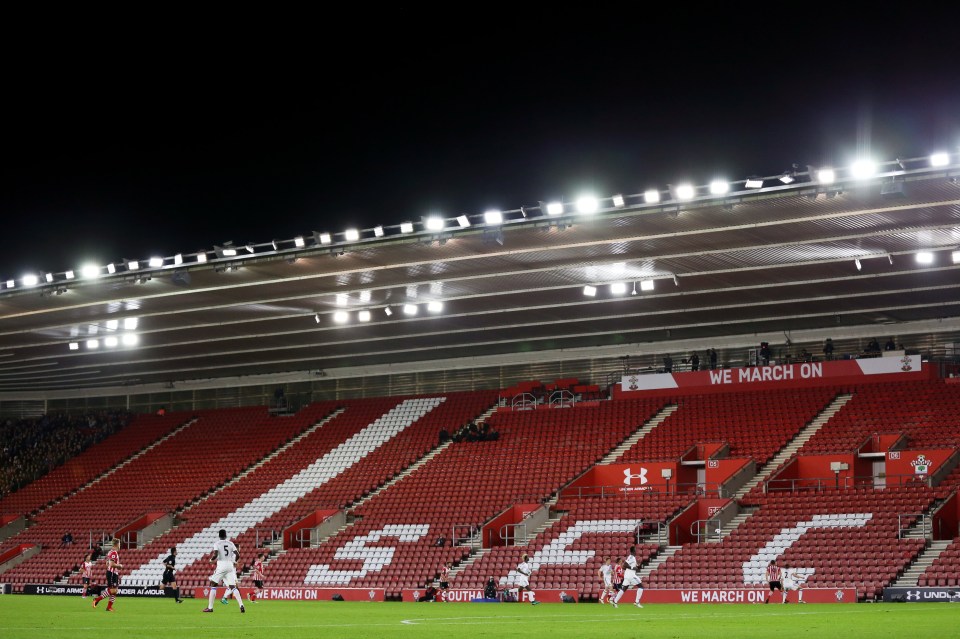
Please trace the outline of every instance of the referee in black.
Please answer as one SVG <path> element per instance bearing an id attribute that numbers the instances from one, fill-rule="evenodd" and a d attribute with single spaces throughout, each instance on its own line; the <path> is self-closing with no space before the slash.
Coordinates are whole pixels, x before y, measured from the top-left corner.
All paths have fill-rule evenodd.
<path id="1" fill-rule="evenodd" d="M 172 594 L 175 598 L 177 604 L 184 602 L 180 597 L 180 591 L 176 581 L 175 573 L 176 555 L 176 547 L 170 547 L 170 553 L 163 561 L 165 569 L 163 574 L 161 583 L 166 597 Z"/>

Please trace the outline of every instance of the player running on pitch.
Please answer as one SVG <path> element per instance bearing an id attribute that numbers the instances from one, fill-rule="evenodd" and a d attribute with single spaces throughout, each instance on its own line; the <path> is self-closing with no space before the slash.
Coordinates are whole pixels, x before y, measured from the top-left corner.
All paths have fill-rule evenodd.
<path id="1" fill-rule="evenodd" d="M 119 560 L 119 551 L 120 541 L 117 537 L 112 540 L 111 550 L 107 553 L 107 564 L 106 579 L 107 585 L 105 590 L 108 594 L 104 595 L 104 589 L 93 601 L 93 607 L 97 607 L 100 601 L 109 596 L 109 600 L 106 610 L 112 613 L 120 580 L 119 570 L 123 568 Z"/>
<path id="2" fill-rule="evenodd" d="M 180 596 L 180 591 L 176 581 L 175 573 L 176 567 L 176 547 L 171 547 L 169 555 L 163 560 L 164 570 L 161 582 L 165 595 L 169 596 L 172 595 L 175 599 L 176 603 L 184 603 Z"/>
<path id="3" fill-rule="evenodd" d="M 252 575 L 254 583 L 255 589 L 249 598 L 252 602 L 256 603 L 258 599 L 262 598 L 263 594 L 265 576 L 263 563 L 264 553 L 260 552 L 257 556 L 253 564 L 253 570 Z"/>
<path id="4" fill-rule="evenodd" d="M 782 569 L 777 565 L 775 560 L 771 560 L 766 570 L 766 575 L 769 586 L 769 593 L 767 598 L 764 603 L 769 603 L 770 598 L 776 589 L 781 591 L 784 602 L 786 598 L 786 593 L 784 593 L 782 582 Z"/>
<path id="5" fill-rule="evenodd" d="M 614 603 L 618 603 L 624 592 L 630 588 L 636 588 L 635 606 L 639 608 L 644 608 L 640 602 L 643 594 L 643 587 L 642 580 L 637 573 L 638 562 L 635 556 L 635 546 L 631 546 L 628 555 L 623 561 L 625 565 L 623 582 L 621 587 L 614 600 Z"/>
<path id="6" fill-rule="evenodd" d="M 227 538 L 226 530 L 222 529 L 218 532 L 219 539 L 214 542 L 213 551 L 210 558 L 211 563 L 216 561 L 216 571 L 209 577 L 210 582 L 208 606 L 201 612 L 212 613 L 218 585 L 222 581 L 227 589 L 226 599 L 232 594 L 239 603 L 241 613 L 245 613 L 245 609 L 240 592 L 237 587 L 236 564 L 239 558 L 239 551 L 232 541 Z"/>
<path id="7" fill-rule="evenodd" d="M 787 563 L 784 563 L 782 572 L 783 586 L 783 599 L 782 603 L 789 603 L 787 594 L 791 591 L 796 591 L 798 596 L 798 603 L 803 604 L 803 588 L 807 577 L 794 568 L 792 570 Z"/>
<path id="8" fill-rule="evenodd" d="M 614 594 L 612 583 L 612 568 L 610 562 L 610 558 L 606 557 L 603 563 L 598 570 L 598 575 L 601 582 L 601 589 L 598 601 L 601 605 L 605 603 L 605 599 L 609 598 L 611 604 L 616 608 L 616 604 L 613 600 Z"/>
<path id="9" fill-rule="evenodd" d="M 538 605 L 540 602 L 536 600 L 534 591 L 530 588 L 529 583 L 530 576 L 532 575 L 533 569 L 529 561 L 529 555 L 525 554 L 522 557 L 522 561 L 518 566 L 516 570 L 518 574 L 515 580 L 518 591 L 517 602 L 522 601 L 522 594 L 525 589 L 530 595 L 532 605 Z"/>

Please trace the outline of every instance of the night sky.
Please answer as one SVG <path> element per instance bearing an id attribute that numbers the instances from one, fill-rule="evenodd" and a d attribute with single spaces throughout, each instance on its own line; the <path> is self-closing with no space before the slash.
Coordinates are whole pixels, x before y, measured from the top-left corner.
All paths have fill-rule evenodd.
<path id="1" fill-rule="evenodd" d="M 960 148 L 960 69 L 956 11 L 899 9 L 850 14 L 809 4 L 701 14 L 694 10 L 655 17 L 610 8 L 587 14 L 557 12 L 533 21 L 463 4 L 447 15 L 398 8 L 319 18 L 293 15 L 198 21 L 179 16 L 132 20 L 126 29 L 31 26 L 3 48 L 3 158 L 0 203 L 7 239 L 0 261 L 0 280 L 31 272 L 74 270 L 87 261 L 104 262 L 209 249 L 225 241 L 262 242 L 311 232 L 394 224 L 436 211 L 451 216 L 581 194 L 634 193 L 686 179 L 702 184 L 717 176 L 736 181 L 752 174 L 771 175 L 797 164 L 845 164 L 860 151 L 885 160 Z"/>

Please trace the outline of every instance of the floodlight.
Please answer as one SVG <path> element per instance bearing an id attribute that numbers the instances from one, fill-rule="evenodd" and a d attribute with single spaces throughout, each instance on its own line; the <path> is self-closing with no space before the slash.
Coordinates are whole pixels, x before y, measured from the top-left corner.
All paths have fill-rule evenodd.
<path id="1" fill-rule="evenodd" d="M 872 160 L 866 159 L 862 159 L 854 162 L 851 166 L 850 170 L 853 177 L 859 179 L 865 179 L 874 175 L 876 171 L 876 165 Z"/>
<path id="2" fill-rule="evenodd" d="M 160 257 L 151 257 L 148 263 L 151 268 L 157 268 L 162 267 L 164 263 L 164 259 Z"/>
<path id="3" fill-rule="evenodd" d="M 72 351 L 80 349 L 79 348 L 79 343 L 75 342 L 72 342 L 68 344 L 68 349 Z"/>
<path id="4" fill-rule="evenodd" d="M 763 179 L 755 176 L 752 176 L 745 181 L 745 187 L 753 189 L 756 188 L 762 188 L 764 183 Z"/>
<path id="5" fill-rule="evenodd" d="M 382 226 L 378 225 L 373 228 L 373 230 L 375 237 L 381 237 L 384 235 L 384 231 Z"/>
<path id="6" fill-rule="evenodd" d="M 385 315 L 390 316 L 392 316 L 393 313 L 390 307 L 385 307 L 384 310 Z"/>
<path id="7" fill-rule="evenodd" d="M 39 279 L 37 275 L 33 274 L 27 274 L 22 277 L 22 282 L 24 286 L 35 286 L 39 283 Z"/>
<path id="8" fill-rule="evenodd" d="M 104 339 L 104 345 L 111 348 L 116 347 L 119 343 L 119 339 L 115 336 L 109 336 Z"/>
<path id="9" fill-rule="evenodd" d="M 114 331 L 118 329 L 119 325 L 119 320 L 115 319 L 111 319 L 106 321 L 106 328 L 109 330 Z"/>
<path id="10" fill-rule="evenodd" d="M 179 266 L 183 264 L 183 258 L 182 254 L 176 254 L 173 258 L 174 265 Z M 108 265 L 108 269 L 109 271 L 109 266 L 113 266 L 112 265 Z"/>
<path id="11" fill-rule="evenodd" d="M 593 214 L 599 209 L 599 203 L 597 198 L 591 195 L 580 196 L 576 203 L 577 211 L 584 214 Z"/>
<path id="12" fill-rule="evenodd" d="M 69 280 L 73 280 L 75 278 L 75 274 L 73 270 L 69 270 L 65 272 L 65 278 Z"/>
<path id="13" fill-rule="evenodd" d="M 135 260 L 124 260 L 124 263 L 128 271 L 133 271 L 139 269 L 139 261 Z"/>
<path id="14" fill-rule="evenodd" d="M 830 184 L 834 182 L 836 178 L 836 175 L 834 169 L 827 167 L 818 170 L 817 175 L 818 182 L 822 184 Z"/>
<path id="15" fill-rule="evenodd" d="M 610 289 L 612 294 L 617 295 L 622 295 L 626 293 L 627 287 L 625 283 L 621 282 L 615 282 L 610 285 Z"/>
<path id="16" fill-rule="evenodd" d="M 11 279 L 6 281 L 6 287 L 9 289 L 14 288 L 15 284 L 15 281 Z"/>
<path id="17" fill-rule="evenodd" d="M 583 289 L 583 294 L 586 296 L 593 297 L 596 295 L 597 291 L 596 287 L 590 285 L 586 285 Z"/>
<path id="18" fill-rule="evenodd" d="M 677 199 L 683 200 L 687 200 L 692 199 L 695 195 L 695 190 L 693 186 L 689 184 L 682 184 L 677 186 L 675 190 L 675 195 Z"/>
<path id="19" fill-rule="evenodd" d="M 501 211 L 493 209 L 485 212 L 484 215 L 484 220 L 486 224 L 492 224 L 490 225 L 501 224 L 503 221 L 503 215 Z"/>
<path id="20" fill-rule="evenodd" d="M 371 290 L 364 290 L 359 293 L 359 297 L 360 301 L 365 303 L 370 301 L 371 297 Z"/>
<path id="21" fill-rule="evenodd" d="M 331 235 L 327 232 L 323 232 L 318 234 L 319 243 L 323 245 L 330 244 L 332 241 Z"/>
<path id="22" fill-rule="evenodd" d="M 443 309 L 443 303 L 439 301 L 430 301 L 427 305 L 427 311 L 434 313 L 440 313 Z"/>
<path id="23" fill-rule="evenodd" d="M 99 341 L 95 339 L 91 339 L 86 341 L 86 346 L 88 350 L 95 350 L 99 348 Z"/>
<path id="24" fill-rule="evenodd" d="M 922 264 L 927 265 L 934 263 L 934 253 L 927 251 L 922 251 L 917 253 L 915 257 L 918 264 Z"/>
<path id="25" fill-rule="evenodd" d="M 345 311 L 336 311 L 333 316 L 333 320 L 337 323 L 346 323 L 349 318 L 349 313 Z"/>
<path id="26" fill-rule="evenodd" d="M 348 241 L 357 241 L 360 239 L 360 235 L 359 230 L 350 228 L 352 229 L 347 229 L 344 233 L 345 239 Z"/>
<path id="27" fill-rule="evenodd" d="M 660 194 L 658 190 L 653 189 L 647 190 L 644 194 L 644 199 L 645 203 L 650 204 L 655 204 L 660 202 Z"/>
<path id="28" fill-rule="evenodd" d="M 443 218 L 439 216 L 433 215 L 435 216 L 430 216 L 425 219 L 424 225 L 427 230 L 434 231 L 438 231 L 443 230 L 445 226 L 445 222 Z"/>
<path id="29" fill-rule="evenodd" d="M 320 322 L 320 318 L 319 313 L 315 313 L 314 317 L 315 321 L 315 323 L 319 324 Z"/>
<path id="30" fill-rule="evenodd" d="M 400 229 L 402 233 L 411 233 L 415 230 L 412 222 L 404 222 L 400 224 Z"/>
<path id="31" fill-rule="evenodd" d="M 405 315 L 413 316 L 417 314 L 418 309 L 415 304 L 404 304 L 403 311 Z"/>
<path id="32" fill-rule="evenodd" d="M 551 202 L 546 205 L 546 210 L 547 214 L 552 216 L 561 215 L 564 210 L 563 204 L 559 202 Z"/>
<path id="33" fill-rule="evenodd" d="M 255 252 L 255 247 L 251 244 L 247 244 L 245 247 L 246 251 L 251 254 Z"/>
<path id="34" fill-rule="evenodd" d="M 111 263 L 108 263 L 106 267 L 108 273 L 111 274 L 115 274 L 116 272 L 116 268 L 115 264 Z"/>
<path id="35" fill-rule="evenodd" d="M 939 152 L 933 153 L 930 157 L 930 165 L 934 167 L 940 167 L 945 166 L 949 164 L 950 160 L 949 154 L 945 152 Z"/>
<path id="36" fill-rule="evenodd" d="M 719 180 L 715 180 L 710 183 L 709 189 L 711 194 L 716 195 L 721 195 L 727 193 L 729 190 L 729 184 L 725 181 Z"/>
<path id="37" fill-rule="evenodd" d="M 298 236 L 294 238 L 294 243 L 295 247 L 299 248 L 303 248 L 305 245 L 305 238 L 301 236 Z"/>
<path id="38" fill-rule="evenodd" d="M 650 291 L 654 290 L 654 280 L 648 279 L 646 280 L 641 280 L 640 285 L 641 291 Z"/>
<path id="39" fill-rule="evenodd" d="M 617 194 L 612 197 L 612 202 L 615 207 L 620 208 L 625 206 L 625 201 L 623 195 Z"/>
<path id="40" fill-rule="evenodd" d="M 125 334 L 121 337 L 121 341 L 124 346 L 133 346 L 137 344 L 139 340 L 138 335 L 131 333 Z"/>
<path id="41" fill-rule="evenodd" d="M 336 305 L 343 307 L 347 306 L 348 302 L 348 295 L 344 293 L 336 294 Z"/>
<path id="42" fill-rule="evenodd" d="M 960 251 L 953 251 L 951 255 L 953 263 L 960 263 Z"/>
<path id="43" fill-rule="evenodd" d="M 778 178 L 783 184 L 790 184 L 794 182 L 795 178 L 792 172 L 786 172 Z"/>
<path id="44" fill-rule="evenodd" d="M 462 228 L 466 228 L 471 226 L 469 218 L 465 215 L 461 215 L 456 218 L 458 225 Z"/>
<path id="45" fill-rule="evenodd" d="M 53 281 L 53 274 L 51 273 L 46 273 L 44 277 L 47 283 L 48 282 L 49 283 Z"/>
<path id="46" fill-rule="evenodd" d="M 858 258 L 854 260 L 854 263 L 857 271 L 861 271 L 862 270 L 862 266 L 861 262 Z"/>
<path id="47" fill-rule="evenodd" d="M 370 311 L 366 310 L 361 310 L 358 314 L 358 320 L 361 322 L 369 322 L 371 318 Z"/>
<path id="48" fill-rule="evenodd" d="M 99 277 L 100 273 L 100 267 L 91 263 L 86 265 L 82 266 L 80 270 L 83 277 L 90 279 Z"/>
<path id="49" fill-rule="evenodd" d="M 133 330 L 137 328 L 138 324 L 138 317 L 129 317 L 124 319 L 123 324 L 123 328 L 126 330 Z"/>

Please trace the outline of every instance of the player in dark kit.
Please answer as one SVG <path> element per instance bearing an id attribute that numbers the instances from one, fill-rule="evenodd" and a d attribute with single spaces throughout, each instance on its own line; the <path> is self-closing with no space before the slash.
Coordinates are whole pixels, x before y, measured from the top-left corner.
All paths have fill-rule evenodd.
<path id="1" fill-rule="evenodd" d="M 180 591 L 176 581 L 175 573 L 176 567 L 176 547 L 170 547 L 170 553 L 163 561 L 165 569 L 162 578 L 161 584 L 166 596 L 173 596 L 178 604 L 184 602 L 180 597 Z"/>

